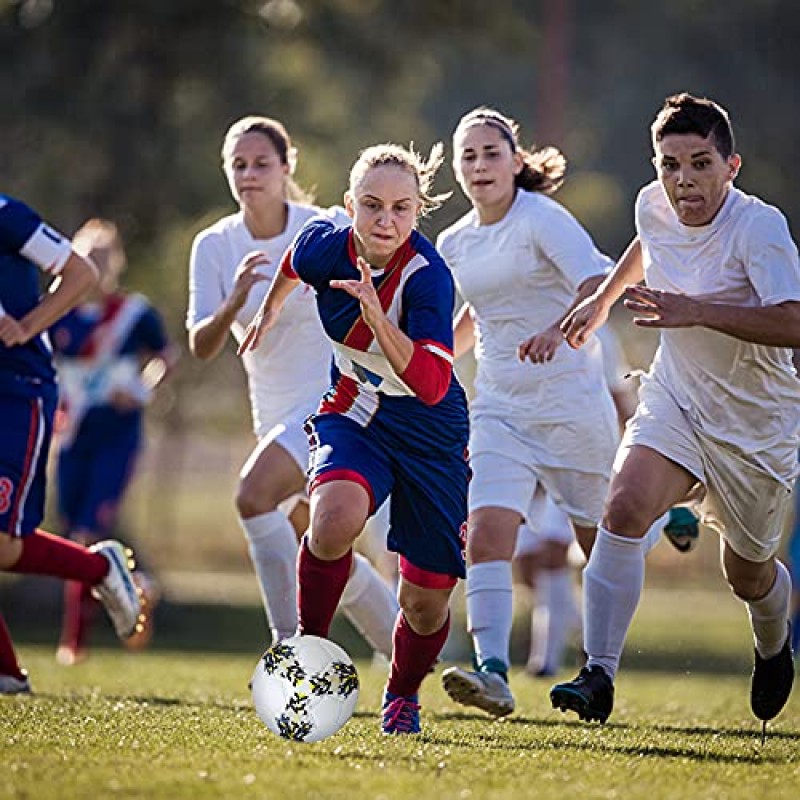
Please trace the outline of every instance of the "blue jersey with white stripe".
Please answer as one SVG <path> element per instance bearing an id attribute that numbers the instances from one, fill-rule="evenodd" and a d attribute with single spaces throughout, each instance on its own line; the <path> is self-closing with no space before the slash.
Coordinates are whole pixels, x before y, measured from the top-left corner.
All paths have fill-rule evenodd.
<path id="1" fill-rule="evenodd" d="M 41 294 L 39 279 L 40 270 L 56 276 L 71 253 L 70 241 L 47 226 L 36 213 L 26 205 L 10 197 L 0 194 L 0 305 L 3 311 L 16 319 L 22 318 L 38 304 Z M 39 334 L 23 345 L 7 347 L 0 341 L 0 390 L 34 397 L 56 383 L 49 342 L 46 334 Z"/>
<path id="2" fill-rule="evenodd" d="M 359 278 L 352 228 L 335 226 L 330 220 L 319 218 L 310 221 L 298 234 L 289 253 L 291 267 L 301 279 L 316 290 L 318 311 L 325 331 L 335 347 L 331 388 L 322 401 L 319 412 L 343 414 L 364 426 L 380 426 L 402 437 L 404 446 L 419 450 L 463 448 L 468 426 L 465 393 L 454 374 L 443 400 L 433 405 L 424 404 L 394 371 L 362 316 L 359 302 L 344 291 L 330 288 L 330 280 Z M 373 283 L 388 319 L 415 342 L 436 356 L 452 363 L 453 336 L 452 321 L 455 291 L 452 275 L 434 246 L 415 230 L 384 269 L 372 271 Z"/>

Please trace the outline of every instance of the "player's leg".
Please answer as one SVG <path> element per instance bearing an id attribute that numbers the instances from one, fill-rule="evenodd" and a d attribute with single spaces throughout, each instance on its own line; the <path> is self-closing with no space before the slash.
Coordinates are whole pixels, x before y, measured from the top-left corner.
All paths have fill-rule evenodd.
<path id="1" fill-rule="evenodd" d="M 685 495 L 697 479 L 684 468 L 649 447 L 635 445 L 622 449 L 610 487 L 605 513 L 584 572 L 584 648 L 588 657 L 587 664 L 576 680 L 554 686 L 550 693 L 553 707 L 575 710 L 581 718 L 605 722 L 613 706 L 613 685 L 626 636 L 643 588 L 645 556 L 643 538 L 655 520 Z"/>
<path id="2" fill-rule="evenodd" d="M 792 601 L 791 606 L 792 628 L 792 648 L 796 658 L 800 650 L 800 483 L 796 481 L 793 494 L 794 498 L 794 517 L 788 544 L 788 557 L 792 580 Z"/>
<path id="3" fill-rule="evenodd" d="M 790 624 L 791 576 L 784 564 L 773 556 L 762 562 L 748 560 L 737 554 L 729 541 L 722 540 L 722 560 L 724 574 L 735 595 L 745 603 L 750 619 L 755 644 L 755 661 L 751 689 L 751 707 L 756 717 L 765 722 L 777 716 L 787 702 L 791 692 L 794 674 L 792 654 Z"/>
<path id="4" fill-rule="evenodd" d="M 418 692 L 425 676 L 431 671 L 447 639 L 450 620 L 448 601 L 456 580 L 448 576 L 419 569 L 402 559 L 399 593 L 401 611 L 398 615 L 394 631 L 394 642 L 391 669 L 383 700 L 382 727 L 383 733 L 402 734 L 413 734 L 420 732 Z"/>
<path id="5" fill-rule="evenodd" d="M 275 438 L 265 437 L 258 444 L 242 469 L 236 497 L 236 507 L 248 544 L 248 549 L 258 581 L 271 632 L 272 642 L 276 642 L 293 635 L 297 627 L 296 584 L 297 539 L 295 531 L 285 513 L 279 509 L 280 502 L 305 489 L 305 477 L 296 456 Z M 305 435 L 300 430 L 302 449 L 307 453 Z"/>
<path id="6" fill-rule="evenodd" d="M 34 398 L 4 397 L 0 417 L 0 440 L 3 444 L 4 459 L 0 468 L 0 532 L 0 569 L 23 574 L 36 574 L 75 580 L 91 585 L 103 603 L 119 636 L 125 639 L 134 632 L 139 621 L 140 609 L 139 596 L 131 577 L 127 555 L 120 543 L 111 541 L 101 543 L 90 549 L 45 532 L 36 527 L 43 517 L 46 480 L 46 461 L 52 429 L 55 398 Z"/>

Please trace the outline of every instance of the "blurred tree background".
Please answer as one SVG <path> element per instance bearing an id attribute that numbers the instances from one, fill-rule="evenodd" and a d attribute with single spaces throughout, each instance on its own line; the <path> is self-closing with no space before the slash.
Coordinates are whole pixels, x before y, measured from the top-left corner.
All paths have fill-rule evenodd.
<path id="1" fill-rule="evenodd" d="M 667 94 L 685 90 L 715 98 L 731 111 L 745 163 L 738 183 L 784 209 L 792 225 L 800 213 L 799 179 L 794 150 L 800 126 L 798 94 L 800 15 L 796 0 L 493 0 L 114 0 L 0 0 L 1 190 L 26 200 L 68 235 L 88 216 L 103 215 L 119 222 L 129 247 L 128 285 L 147 293 L 160 307 L 176 340 L 183 343 L 188 253 L 193 234 L 233 207 L 220 167 L 220 142 L 228 124 L 247 113 L 263 113 L 283 120 L 300 149 L 299 181 L 315 190 L 322 205 L 340 202 L 349 167 L 360 148 L 381 141 L 414 142 L 421 150 L 449 137 L 461 114 L 478 104 L 493 105 L 521 122 L 525 143 L 557 144 L 570 160 L 569 178 L 557 197 L 575 212 L 609 254 L 618 256 L 632 234 L 632 203 L 639 186 L 651 179 L 649 124 Z M 248 434 L 249 416 L 240 367 L 231 352 L 204 368 L 184 357 L 172 387 L 155 407 L 158 431 L 187 439 L 203 430 Z M 449 169 L 442 170 L 437 189 L 455 189 L 452 200 L 423 226 L 432 236 L 466 209 Z M 160 460 L 177 459 L 181 446 L 158 450 Z M 628 344 L 636 363 L 638 340 Z M 190 463 L 214 463 L 209 454 Z M 225 465 L 232 483 L 236 469 Z"/>

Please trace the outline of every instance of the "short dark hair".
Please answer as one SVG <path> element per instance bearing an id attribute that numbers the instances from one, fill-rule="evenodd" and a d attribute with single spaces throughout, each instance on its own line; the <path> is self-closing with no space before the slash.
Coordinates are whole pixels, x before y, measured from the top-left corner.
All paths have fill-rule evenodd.
<path id="1" fill-rule="evenodd" d="M 729 158 L 735 151 L 735 145 L 733 131 L 727 111 L 717 103 L 707 98 L 699 98 L 685 92 L 667 97 L 651 127 L 652 139 L 654 145 L 669 134 L 696 134 L 704 138 L 712 136 L 716 149 L 723 158 Z"/>

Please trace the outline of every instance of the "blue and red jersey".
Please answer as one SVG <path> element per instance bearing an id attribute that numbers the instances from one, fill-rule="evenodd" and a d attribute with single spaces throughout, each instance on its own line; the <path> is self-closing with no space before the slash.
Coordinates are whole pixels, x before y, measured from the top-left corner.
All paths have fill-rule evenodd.
<path id="1" fill-rule="evenodd" d="M 0 308 L 16 319 L 22 318 L 38 304 L 41 296 L 40 270 L 54 276 L 58 274 L 71 253 L 70 241 L 45 224 L 36 212 L 23 203 L 0 193 Z M 38 396 L 45 391 L 55 391 L 55 374 L 47 334 L 39 334 L 23 345 L 7 347 L 0 341 L 0 391 L 27 396 Z"/>
<path id="2" fill-rule="evenodd" d="M 336 227 L 328 218 L 313 219 L 300 231 L 284 259 L 283 268 L 287 276 L 298 277 L 315 289 L 320 320 L 334 347 L 331 388 L 322 400 L 318 413 L 338 413 L 364 426 L 381 426 L 401 435 L 405 446 L 422 451 L 459 447 L 469 429 L 465 393 L 452 371 L 453 333 L 452 324 L 455 290 L 452 274 L 432 244 L 416 230 L 384 269 L 372 271 L 373 283 L 387 318 L 415 343 L 415 351 L 424 350 L 424 358 L 415 358 L 401 377 L 395 372 L 363 318 L 359 302 L 343 290 L 330 288 L 331 280 L 359 279 L 352 227 Z"/>

